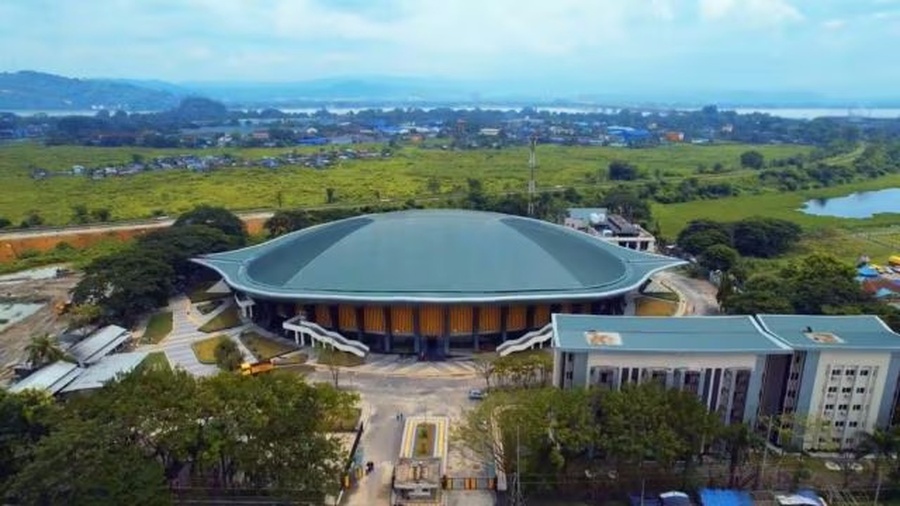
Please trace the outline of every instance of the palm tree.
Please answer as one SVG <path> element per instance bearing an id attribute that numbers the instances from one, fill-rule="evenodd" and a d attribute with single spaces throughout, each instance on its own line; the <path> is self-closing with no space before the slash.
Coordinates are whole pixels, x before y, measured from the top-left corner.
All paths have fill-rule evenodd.
<path id="1" fill-rule="evenodd" d="M 37 368 L 66 358 L 66 355 L 59 346 L 58 341 L 48 334 L 43 334 L 45 335 L 32 337 L 31 342 L 25 347 L 28 354 L 28 360 L 32 367 Z"/>
<path id="2" fill-rule="evenodd" d="M 873 467 L 874 467 L 873 480 L 880 484 L 882 470 L 881 467 L 884 461 L 890 461 L 895 459 L 900 449 L 900 434 L 897 429 L 887 430 L 877 429 L 871 433 L 864 433 L 857 448 L 857 452 L 859 456 L 863 456 L 871 454 L 875 457 Z"/>
<path id="3" fill-rule="evenodd" d="M 741 486 L 738 483 L 738 471 L 741 465 L 746 462 L 751 451 L 760 448 L 765 442 L 746 424 L 742 423 L 730 425 L 725 427 L 722 434 L 722 438 L 729 456 L 729 486 L 733 488 Z"/>

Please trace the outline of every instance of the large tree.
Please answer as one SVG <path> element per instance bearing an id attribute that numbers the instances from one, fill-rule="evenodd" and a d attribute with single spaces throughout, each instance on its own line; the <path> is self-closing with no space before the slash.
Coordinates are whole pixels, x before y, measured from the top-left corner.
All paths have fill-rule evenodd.
<path id="1" fill-rule="evenodd" d="M 242 240 L 234 236 L 228 235 L 220 229 L 205 225 L 184 225 L 170 227 L 152 232 L 139 238 L 136 247 L 170 265 L 173 269 L 176 276 L 172 281 L 177 288 L 182 288 L 193 281 L 196 277 L 209 274 L 210 270 L 191 262 L 191 258 L 206 254 L 224 251 L 236 248 L 242 244 Z"/>
<path id="2" fill-rule="evenodd" d="M 196 207 L 192 210 L 179 216 L 173 226 L 177 227 L 195 225 L 203 225 L 220 230 L 226 235 L 231 237 L 240 244 L 245 244 L 247 237 L 247 233 L 245 225 L 241 219 L 233 213 L 224 208 L 205 205 L 201 205 Z"/>
<path id="3" fill-rule="evenodd" d="M 172 282 L 175 275 L 173 267 L 151 251 L 145 251 L 138 249 L 129 249 L 122 252 L 95 260 L 85 268 L 83 277 L 76 286 L 73 292 L 73 302 L 77 304 L 96 304 L 103 309 L 103 320 L 129 325 L 143 314 L 166 304 L 168 297 L 173 290 Z"/>

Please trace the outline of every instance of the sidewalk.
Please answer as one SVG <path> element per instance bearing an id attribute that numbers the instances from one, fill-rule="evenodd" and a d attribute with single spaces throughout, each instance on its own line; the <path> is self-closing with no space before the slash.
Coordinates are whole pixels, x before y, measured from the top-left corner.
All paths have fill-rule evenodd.
<path id="1" fill-rule="evenodd" d="M 353 367 L 340 367 L 343 374 L 349 373 L 367 375 L 376 375 L 392 377 L 423 378 L 442 378 L 471 379 L 479 376 L 471 359 L 450 360 L 441 362 L 434 362 L 420 361 L 416 358 L 388 355 L 370 354 L 366 359 L 366 363 Z M 307 364 L 322 372 L 328 372 L 329 366 L 317 363 L 311 355 L 310 360 Z M 308 353 L 309 347 L 302 350 Z"/>
<path id="2" fill-rule="evenodd" d="M 156 352 L 161 351 L 165 353 L 170 365 L 174 368 L 180 368 L 196 376 L 209 376 L 217 374 L 219 370 L 217 366 L 200 362 L 195 355 L 191 346 L 195 342 L 204 340 L 215 335 L 225 335 L 234 340 L 245 357 L 253 357 L 238 338 L 240 332 L 246 329 L 249 325 L 244 325 L 225 330 L 221 332 L 207 334 L 198 330 L 198 328 L 228 308 L 234 301 L 229 301 L 208 314 L 204 315 L 200 313 L 187 297 L 181 296 L 171 299 L 167 308 L 173 314 L 173 328 L 169 335 L 157 344 L 139 346 L 138 351 Z"/>

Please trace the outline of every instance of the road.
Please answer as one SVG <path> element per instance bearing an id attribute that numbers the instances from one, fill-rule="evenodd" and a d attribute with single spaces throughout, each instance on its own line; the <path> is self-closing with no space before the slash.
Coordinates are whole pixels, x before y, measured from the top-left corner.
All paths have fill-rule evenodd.
<path id="1" fill-rule="evenodd" d="M 673 271 L 664 271 L 654 275 L 653 278 L 672 289 L 685 301 L 686 307 L 685 315 L 712 315 L 719 314 L 719 305 L 716 299 L 717 289 L 714 285 L 707 281 L 688 277 Z"/>
<path id="2" fill-rule="evenodd" d="M 474 405 L 467 397 L 468 389 L 483 387 L 483 381 L 475 378 L 408 378 L 359 373 L 344 373 L 339 380 L 340 385 L 358 391 L 364 405 L 365 429 L 361 442 L 363 461 L 372 461 L 375 465 L 375 472 L 363 478 L 357 488 L 349 493 L 343 503 L 348 506 L 372 506 L 389 505 L 391 473 L 400 448 L 402 423 L 397 415 L 445 415 L 451 418 L 451 434 L 453 421 L 459 418 L 465 408 Z M 485 491 L 452 491 L 447 494 L 447 505 L 485 506 L 493 504 L 492 494 Z M 450 458 L 448 474 L 455 474 L 466 471 L 460 468 L 467 464 L 456 458 Z M 333 381 L 329 372 L 316 372 L 309 375 L 310 381 Z M 456 452 L 451 448 L 451 457 Z"/>

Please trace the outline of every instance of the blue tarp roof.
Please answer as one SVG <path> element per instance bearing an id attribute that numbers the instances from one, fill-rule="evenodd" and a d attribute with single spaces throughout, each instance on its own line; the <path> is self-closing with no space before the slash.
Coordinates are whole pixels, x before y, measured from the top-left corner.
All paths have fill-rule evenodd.
<path id="1" fill-rule="evenodd" d="M 699 494 L 701 500 L 702 506 L 752 506 L 753 502 L 751 496 L 745 491 L 721 489 L 701 489 Z"/>
<path id="2" fill-rule="evenodd" d="M 865 277 L 879 277 L 879 272 L 875 269 L 869 266 L 864 266 L 857 269 L 858 275 Z"/>

